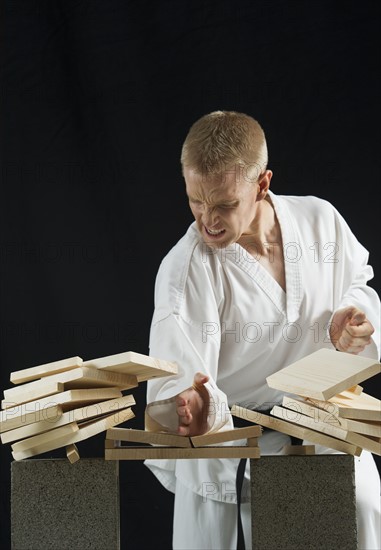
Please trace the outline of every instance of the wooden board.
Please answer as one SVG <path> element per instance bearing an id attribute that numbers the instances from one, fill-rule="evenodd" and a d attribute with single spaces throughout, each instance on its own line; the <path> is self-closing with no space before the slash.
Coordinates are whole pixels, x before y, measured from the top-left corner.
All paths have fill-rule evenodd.
<path id="1" fill-rule="evenodd" d="M 32 424 L 36 422 L 47 422 L 52 423 L 59 419 L 63 412 L 62 407 L 58 405 L 46 405 L 42 407 L 33 407 L 33 410 L 29 410 L 28 406 L 20 406 L 9 408 L 0 412 L 0 432 L 5 432 Z"/>
<path id="2" fill-rule="evenodd" d="M 118 389 L 110 388 L 103 388 L 101 389 L 84 389 L 70 390 L 40 399 L 15 406 L 7 406 L 7 408 L 17 409 L 20 416 L 34 410 L 38 410 L 55 405 L 62 405 L 64 409 L 68 410 L 88 404 L 115 398 L 122 397 L 122 393 Z"/>
<path id="3" fill-rule="evenodd" d="M 55 442 L 60 440 L 67 435 L 71 435 L 80 429 L 76 421 L 71 423 L 51 430 L 42 434 L 35 436 L 16 442 L 11 445 L 12 450 L 16 452 L 25 451 L 29 449 L 33 449 L 39 447 L 43 447 L 47 443 L 55 445 Z M 49 450 L 60 447 L 60 445 L 56 446 L 58 447 L 53 446 Z"/>
<path id="4" fill-rule="evenodd" d="M 306 456 L 309 455 L 315 455 L 315 445 L 285 445 L 282 449 L 282 454 L 285 455 Z"/>
<path id="5" fill-rule="evenodd" d="M 11 373 L 10 377 L 10 381 L 15 384 L 18 384 L 35 380 L 48 376 L 76 368 L 82 365 L 83 361 L 80 357 L 76 356 L 70 358 L 44 364 L 17 371 Z"/>
<path id="6" fill-rule="evenodd" d="M 79 426 L 77 432 L 70 435 L 63 436 L 53 441 L 48 439 L 36 445 L 35 444 L 25 450 L 17 452 L 13 450 L 12 455 L 15 460 L 21 460 L 46 452 L 75 443 L 79 442 L 94 436 L 118 424 L 125 422 L 134 417 L 134 414 L 130 408 L 116 412 L 99 420 L 87 422 L 83 426 Z M 42 435 L 52 434 L 55 430 L 53 430 Z"/>
<path id="7" fill-rule="evenodd" d="M 196 436 L 190 438 L 192 443 L 194 447 L 201 447 L 209 445 L 215 445 L 224 442 L 235 441 L 243 439 L 254 438 L 260 437 L 262 434 L 262 430 L 260 426 L 247 426 L 249 427 L 237 428 L 232 430 L 228 430 L 215 433 Z"/>
<path id="8" fill-rule="evenodd" d="M 60 409 L 60 414 L 50 418 L 45 419 L 7 431 L 0 435 L 2 443 L 8 443 L 37 435 L 75 421 L 82 422 L 98 416 L 102 416 L 121 409 L 130 407 L 136 403 L 132 395 L 128 395 L 120 398 L 105 401 L 97 403 L 90 404 L 83 407 L 64 412 Z"/>
<path id="9" fill-rule="evenodd" d="M 4 395 L 5 399 L 1 402 L 3 410 L 17 405 L 52 395 L 63 392 L 65 388 L 63 383 L 54 381 L 48 381 L 36 390 L 35 388 L 26 388 L 25 392 L 19 392 L 16 396 L 16 398 L 12 395 L 8 397 L 5 396 L 6 393 L 12 390 L 4 390 Z M 20 386 L 14 389 L 20 390 L 18 389 L 24 386 Z M 30 383 L 34 385 L 34 382 Z"/>
<path id="10" fill-rule="evenodd" d="M 297 398 L 288 396 L 284 396 L 282 402 L 282 406 L 286 408 L 304 415 L 308 416 L 312 418 L 317 422 L 326 423 L 338 427 L 342 427 L 340 420 L 337 414 L 334 414 L 324 409 L 316 407 L 310 401 L 304 400 L 301 396 L 299 400 Z"/>
<path id="11" fill-rule="evenodd" d="M 159 447 L 123 447 L 111 449 L 105 449 L 105 460 L 135 460 L 158 459 L 192 459 L 215 458 L 251 458 L 255 459 L 260 457 L 260 451 L 259 447 L 252 447 L 225 446 L 221 447 L 209 447 L 187 448 Z"/>
<path id="12" fill-rule="evenodd" d="M 313 405 L 310 401 L 300 398 L 299 400 L 291 397 L 285 396 L 282 401 L 282 405 L 287 408 L 294 410 L 311 417 L 318 421 L 327 423 L 344 429 L 350 431 L 370 436 L 381 436 L 381 422 L 362 421 L 343 418 L 339 416 L 338 408 L 333 409 L 334 405 L 329 402 L 325 402 L 329 405 L 328 409 L 334 410 L 335 414 L 324 409 Z"/>
<path id="13" fill-rule="evenodd" d="M 12 388 L 4 390 L 4 398 L 6 402 L 13 402 L 13 404 L 19 404 L 38 399 L 51 394 L 72 389 L 86 389 L 108 387 L 118 388 L 121 390 L 125 390 L 137 387 L 138 384 L 136 376 L 99 370 L 93 367 L 80 367 L 75 369 L 54 375 L 52 375 L 40 380 L 31 382 Z M 60 384 L 60 389 L 54 392 L 54 385 Z"/>
<path id="14" fill-rule="evenodd" d="M 255 423 L 282 433 L 318 444 L 352 455 L 360 456 L 362 450 L 361 448 L 346 442 L 318 432 L 308 428 L 304 427 L 273 417 L 268 416 L 233 404 L 231 411 L 232 415 Z"/>
<path id="15" fill-rule="evenodd" d="M 177 374 L 178 369 L 175 363 L 159 359 L 130 351 L 123 353 L 104 357 L 87 361 L 82 364 L 85 366 L 92 366 L 99 369 L 128 374 L 136 375 L 139 383 L 153 378 Z"/>
<path id="16" fill-rule="evenodd" d="M 381 401 L 378 399 L 363 392 L 360 396 L 350 399 L 336 395 L 327 401 L 316 400 L 312 398 L 308 398 L 308 401 L 312 404 L 342 418 L 351 418 L 349 419 L 368 421 L 381 422 Z"/>
<path id="17" fill-rule="evenodd" d="M 313 418 L 295 411 L 277 406 L 276 406 L 271 410 L 271 414 L 277 417 L 320 432 L 343 440 L 370 451 L 379 456 L 381 447 L 379 443 L 363 435 L 346 430 L 341 427 L 337 427 L 325 422 L 320 422 Z"/>
<path id="18" fill-rule="evenodd" d="M 278 406 L 274 406 L 270 412 L 270 414 L 285 421 L 311 429 L 321 433 L 329 435 L 338 439 L 347 440 L 348 431 L 341 428 L 325 422 L 319 421 L 314 418 L 305 415 L 299 412 Z"/>
<path id="19" fill-rule="evenodd" d="M 327 400 L 337 394 L 381 372 L 381 365 L 378 361 L 360 356 L 328 349 L 320 349 L 266 378 L 269 387 L 286 392 L 322 400 Z"/>
<path id="20" fill-rule="evenodd" d="M 154 445 L 163 445 L 186 448 L 190 448 L 192 445 L 189 437 L 181 436 L 181 435 L 157 432 L 151 432 L 143 430 L 130 429 L 126 428 L 112 428 L 106 432 L 106 439 L 144 443 Z"/>
<path id="21" fill-rule="evenodd" d="M 346 418 L 381 421 L 381 401 L 374 397 L 362 391 L 361 395 L 355 397 L 351 399 L 348 399 L 342 396 L 338 395 L 333 396 L 329 401 L 337 405 L 338 405 L 339 416 Z"/>
<path id="22" fill-rule="evenodd" d="M 67 446 L 66 447 L 66 455 L 70 463 L 72 464 L 78 461 L 80 458 L 79 452 L 77 447 L 75 444 L 71 444 Z"/>

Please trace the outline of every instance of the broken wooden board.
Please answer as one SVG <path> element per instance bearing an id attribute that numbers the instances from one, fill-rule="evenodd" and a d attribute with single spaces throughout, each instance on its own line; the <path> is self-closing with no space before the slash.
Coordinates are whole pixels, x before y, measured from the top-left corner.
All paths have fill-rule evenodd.
<path id="1" fill-rule="evenodd" d="M 328 406 L 326 409 L 313 405 L 310 400 L 298 399 L 291 397 L 285 396 L 282 401 L 282 405 L 287 408 L 294 410 L 311 417 L 318 421 L 327 423 L 344 429 L 345 430 L 354 432 L 370 436 L 381 436 L 381 422 L 364 421 L 348 419 L 340 417 L 338 410 L 333 403 L 327 402 Z"/>
<path id="2" fill-rule="evenodd" d="M 282 406 L 292 411 L 300 413 L 310 417 L 314 419 L 314 421 L 319 422 L 326 423 L 338 427 L 342 427 L 338 415 L 333 414 L 324 409 L 314 406 L 311 402 L 300 397 L 300 399 L 294 398 L 296 397 L 284 396 L 282 402 Z"/>
<path id="3" fill-rule="evenodd" d="M 40 410 L 53 405 L 62 405 L 64 409 L 68 410 L 74 408 L 101 401 L 122 397 L 122 393 L 119 389 L 109 388 L 103 388 L 99 389 L 85 389 L 69 390 L 49 396 L 33 401 L 28 402 L 24 404 L 16 404 L 5 402 L 5 408 L 18 408 L 20 415 L 36 410 Z"/>
<path id="4" fill-rule="evenodd" d="M 70 463 L 72 464 L 78 461 L 80 458 L 79 452 L 77 447 L 75 444 L 71 444 L 67 446 L 66 447 L 66 455 Z"/>
<path id="5" fill-rule="evenodd" d="M 297 425 L 277 418 L 272 416 L 268 416 L 233 404 L 231 411 L 232 415 L 243 419 L 291 436 L 340 451 L 352 455 L 360 456 L 362 450 L 361 448 L 346 442 L 321 433 L 308 428 Z"/>
<path id="6" fill-rule="evenodd" d="M 176 447 L 189 448 L 192 446 L 189 437 L 173 434 L 161 432 L 151 432 L 142 430 L 123 428 L 112 428 L 106 432 L 106 440 L 113 440 L 143 443 L 154 445 L 163 445 Z"/>
<path id="7" fill-rule="evenodd" d="M 221 447 L 209 447 L 187 448 L 161 447 L 122 447 L 111 449 L 105 448 L 105 460 L 135 460 L 158 459 L 186 459 L 221 458 L 251 458 L 255 459 L 260 457 L 260 451 L 259 447 L 237 446 L 225 446 Z"/>
<path id="8" fill-rule="evenodd" d="M 303 414 L 297 411 L 275 405 L 270 412 L 270 414 L 287 422 L 299 425 L 336 438 L 339 439 L 346 440 L 349 432 L 341 428 L 328 423 L 319 421 L 312 417 Z"/>
<path id="9" fill-rule="evenodd" d="M 327 401 L 324 401 L 311 398 L 307 399 L 310 403 L 317 407 L 325 410 L 336 416 L 357 420 L 381 422 L 381 401 L 378 399 L 362 392 L 362 394 L 351 399 L 346 398 L 336 395 Z"/>
<path id="10" fill-rule="evenodd" d="M 0 437 L 3 444 L 34 436 L 75 421 L 81 422 L 125 408 L 130 407 L 136 403 L 132 395 L 128 395 L 119 398 L 90 404 L 83 407 L 64 412 L 60 408 L 60 414 L 26 425 L 23 425 L 14 429 L 2 433 Z"/>
<path id="11" fill-rule="evenodd" d="M 140 382 L 159 377 L 178 374 L 178 368 L 175 363 L 159 359 L 130 351 L 122 353 L 91 360 L 84 362 L 83 366 L 92 366 L 104 370 L 134 375 L 137 377 L 138 382 Z"/>
<path id="12" fill-rule="evenodd" d="M 70 370 L 82 366 L 83 361 L 80 357 L 76 356 L 70 358 L 56 361 L 17 371 L 11 373 L 10 377 L 10 381 L 15 384 L 18 384 L 35 380 L 51 375 Z"/>
<path id="13" fill-rule="evenodd" d="M 346 398 L 339 395 L 336 395 L 329 399 L 330 402 L 336 404 L 338 407 L 339 416 L 346 418 L 359 419 L 366 420 L 381 421 L 381 400 L 362 392 L 361 395 L 351 399 Z"/>
<path id="14" fill-rule="evenodd" d="M 4 390 L 4 397 L 5 401 L 19 404 L 38 399 L 58 392 L 73 389 L 86 389 L 108 387 L 117 388 L 121 390 L 125 390 L 137 387 L 138 384 L 136 376 L 99 370 L 93 367 L 80 367 L 69 371 L 49 376 L 43 379 L 31 382 L 12 388 Z M 60 389 L 55 388 L 56 384 L 60 384 Z"/>
<path id="15" fill-rule="evenodd" d="M 266 378 L 269 387 L 286 392 L 322 400 L 327 400 L 337 394 L 381 372 L 381 364 L 377 361 L 364 357 L 343 352 L 339 353 L 334 350 L 326 349 L 320 349 Z"/>
<path id="16" fill-rule="evenodd" d="M 10 408 L 0 412 L 0 432 L 5 432 L 29 425 L 30 425 L 36 422 L 48 422 L 52 423 L 58 420 L 63 413 L 62 407 L 58 405 L 46 405 L 43 407 L 35 407 L 34 405 L 32 410 L 29 409 L 28 404 L 23 406 L 18 406 Z"/>
<path id="17" fill-rule="evenodd" d="M 262 434 L 262 430 L 260 426 L 247 426 L 249 427 L 237 428 L 233 429 L 214 433 L 190 437 L 193 447 L 202 447 L 210 445 L 214 445 L 225 442 L 241 440 L 241 439 L 256 438 L 260 437 Z"/>
<path id="18" fill-rule="evenodd" d="M 282 454 L 285 455 L 306 456 L 309 455 L 315 455 L 315 445 L 285 445 L 282 449 Z"/>
<path id="19" fill-rule="evenodd" d="M 362 448 L 370 451 L 375 454 L 380 455 L 380 450 L 381 446 L 376 442 L 363 435 L 352 432 L 325 422 L 319 422 L 316 419 L 293 410 L 277 406 L 276 406 L 271 410 L 270 414 L 282 419 L 317 431 L 348 442 Z"/>
<path id="20" fill-rule="evenodd" d="M 21 460 L 46 452 L 75 443 L 79 442 L 94 436 L 114 426 L 130 420 L 135 416 L 131 409 L 127 408 L 106 416 L 100 420 L 89 421 L 79 426 L 77 432 L 70 435 L 63 436 L 54 441 L 47 440 L 22 451 L 17 452 L 13 450 L 12 455 L 15 460 Z M 42 435 L 52 434 L 53 430 Z"/>

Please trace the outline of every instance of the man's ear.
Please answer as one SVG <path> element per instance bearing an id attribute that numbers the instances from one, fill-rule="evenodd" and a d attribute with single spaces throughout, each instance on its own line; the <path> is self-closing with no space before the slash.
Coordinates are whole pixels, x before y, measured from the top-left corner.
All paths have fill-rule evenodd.
<path id="1" fill-rule="evenodd" d="M 271 170 L 266 170 L 259 178 L 258 183 L 257 181 L 259 188 L 258 186 L 257 200 L 263 200 L 266 196 L 270 186 L 271 179 L 273 174 Z"/>

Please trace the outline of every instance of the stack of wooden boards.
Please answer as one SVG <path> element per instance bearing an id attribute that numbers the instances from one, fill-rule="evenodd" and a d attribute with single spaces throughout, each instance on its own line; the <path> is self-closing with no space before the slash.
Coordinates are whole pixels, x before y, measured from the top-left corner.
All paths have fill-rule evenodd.
<path id="1" fill-rule="evenodd" d="M 65 446 L 70 461 L 74 462 L 80 458 L 75 444 L 135 417 L 130 407 L 136 403 L 133 396 L 123 394 L 142 382 L 152 378 L 177 374 L 176 364 L 133 352 L 127 352 L 83 362 L 80 357 L 74 357 L 10 373 L 11 381 L 15 386 L 4 391 L 4 398 L 1 404 L 0 421 L 1 443 L 12 443 L 12 454 L 15 460 L 21 460 Z"/>
<path id="2" fill-rule="evenodd" d="M 232 407 L 232 414 L 245 419 L 292 436 L 354 455 L 360 455 L 363 448 L 381 456 L 381 401 L 363 392 L 359 383 L 381 372 L 381 364 L 371 359 L 327 349 L 322 349 L 290 365 L 267 378 L 267 382 L 270 387 L 286 392 L 281 406 L 274 406 L 268 416 L 237 406 Z"/>
<path id="3" fill-rule="evenodd" d="M 228 458 L 260 458 L 258 439 L 262 433 L 261 426 L 249 426 L 198 436 L 188 437 L 167 433 L 150 432 L 139 430 L 120 428 L 109 429 L 106 434 L 105 449 L 105 460 L 134 460 L 157 459 Z M 140 443 L 140 446 L 125 445 L 126 442 Z M 226 446 L 220 444 L 235 442 L 238 444 Z M 246 439 L 246 445 L 237 443 Z"/>

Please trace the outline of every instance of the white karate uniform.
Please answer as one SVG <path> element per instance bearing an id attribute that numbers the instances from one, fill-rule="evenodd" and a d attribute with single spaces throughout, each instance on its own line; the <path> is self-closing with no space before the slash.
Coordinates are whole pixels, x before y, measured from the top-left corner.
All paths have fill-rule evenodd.
<path id="1" fill-rule="evenodd" d="M 336 310 L 349 305 L 357 306 L 364 311 L 376 330 L 371 343 L 361 354 L 378 359 L 380 352 L 380 301 L 375 291 L 365 283 L 373 276 L 372 268 L 367 265 L 368 253 L 353 235 L 346 223 L 331 204 L 315 197 L 277 196 L 269 192 L 281 229 L 285 263 L 286 293 L 256 258 L 236 243 L 224 249 L 213 250 L 204 243 L 194 223 L 161 263 L 155 289 L 155 308 L 150 335 L 150 355 L 178 363 L 178 375 L 148 381 L 146 420 L 148 429 L 176 430 L 178 421 L 175 409 L 174 396 L 191 386 L 196 372 L 200 371 L 210 376 L 207 386 L 211 403 L 208 424 L 209 432 L 233 427 L 229 409 L 235 402 L 251 409 L 262 407 L 267 409 L 282 400 L 282 392 L 267 387 L 266 377 L 293 362 L 323 347 L 333 349 L 328 333 L 328 323 Z M 173 548 L 235 548 L 236 537 L 232 530 L 236 516 L 235 480 L 238 460 L 148 460 L 146 464 L 166 488 L 176 493 Z M 365 505 L 364 513 L 359 511 L 359 548 L 380 548 L 380 501 L 379 478 L 373 459 L 370 454 L 366 460 L 356 461 L 358 501 Z M 275 431 L 260 438 L 261 454 L 278 454 L 288 438 Z M 360 494 L 362 484 L 372 484 L 374 494 Z M 244 489 L 243 503 L 249 502 L 249 491 Z M 187 538 L 187 528 L 194 533 L 190 542 Z M 220 530 L 215 522 L 224 518 Z M 361 465 L 367 463 L 367 472 Z"/>

